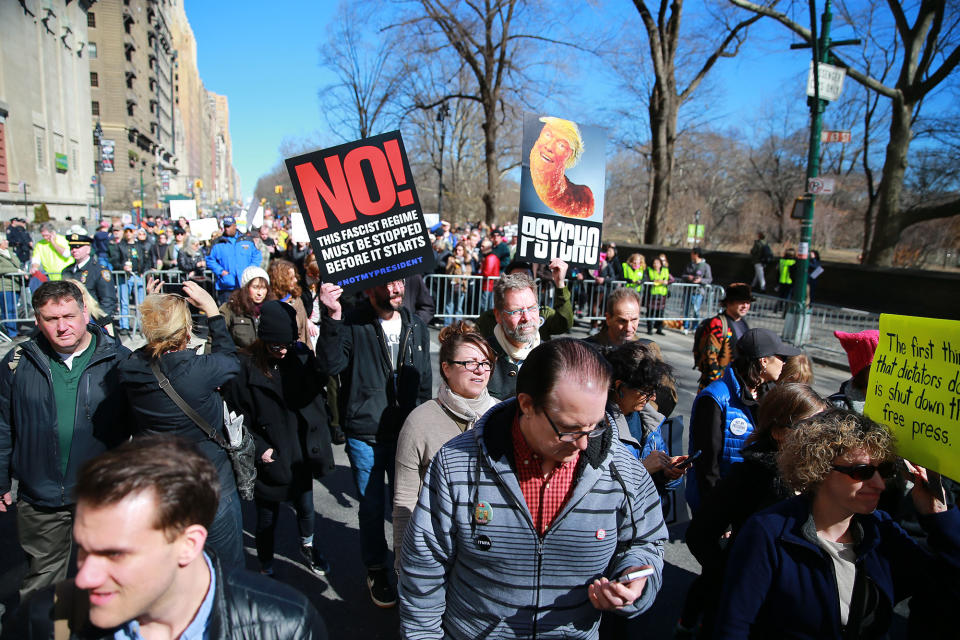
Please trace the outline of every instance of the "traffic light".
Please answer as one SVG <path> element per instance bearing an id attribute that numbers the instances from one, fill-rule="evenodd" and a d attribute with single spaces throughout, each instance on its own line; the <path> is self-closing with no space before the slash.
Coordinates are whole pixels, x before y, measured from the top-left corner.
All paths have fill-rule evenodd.
<path id="1" fill-rule="evenodd" d="M 283 192 L 283 186 L 281 185 L 276 185 L 274 190 L 276 194 L 282 194 Z"/>
<path id="2" fill-rule="evenodd" d="M 201 179 L 197 179 L 194 181 L 194 185 L 195 189 L 203 189 L 203 182 Z"/>

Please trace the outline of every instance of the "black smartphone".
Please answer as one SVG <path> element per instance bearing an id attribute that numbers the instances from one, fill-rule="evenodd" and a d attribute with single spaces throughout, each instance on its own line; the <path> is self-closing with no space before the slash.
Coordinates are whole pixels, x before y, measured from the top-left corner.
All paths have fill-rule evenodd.
<path id="1" fill-rule="evenodd" d="M 184 293 L 184 285 L 181 283 L 163 283 L 162 288 L 163 292 L 166 293 L 178 295 L 184 297 L 186 297 Z"/>
<path id="2" fill-rule="evenodd" d="M 696 459 L 702 455 L 702 450 L 696 450 L 693 454 L 689 455 L 686 459 L 677 463 L 673 465 L 673 468 L 678 469 L 685 469 L 691 465 Z"/>

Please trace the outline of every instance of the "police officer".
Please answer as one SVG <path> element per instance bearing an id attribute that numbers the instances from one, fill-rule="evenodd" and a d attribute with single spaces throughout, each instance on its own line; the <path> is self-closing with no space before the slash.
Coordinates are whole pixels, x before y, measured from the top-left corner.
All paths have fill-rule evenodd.
<path id="1" fill-rule="evenodd" d="M 91 296 L 98 304 L 105 315 L 100 318 L 96 318 L 97 323 L 105 327 L 112 324 L 117 311 L 117 296 L 111 273 L 97 261 L 90 258 L 93 239 L 88 235 L 77 233 L 71 233 L 67 239 L 74 262 L 63 270 L 62 276 L 82 283 Z"/>

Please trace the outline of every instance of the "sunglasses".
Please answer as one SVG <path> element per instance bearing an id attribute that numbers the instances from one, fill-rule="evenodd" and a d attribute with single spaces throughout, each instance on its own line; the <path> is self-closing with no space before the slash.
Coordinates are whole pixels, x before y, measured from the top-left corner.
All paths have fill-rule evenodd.
<path id="1" fill-rule="evenodd" d="M 284 350 L 288 350 L 293 347 L 293 343 L 271 343 L 266 346 L 268 350 L 274 353 L 279 353 Z"/>
<path id="2" fill-rule="evenodd" d="M 879 473 L 883 479 L 890 479 L 897 473 L 897 464 L 891 460 L 877 465 L 860 464 L 847 466 L 841 465 L 832 465 L 832 469 L 848 476 L 854 480 L 862 482 L 872 479 L 875 473 Z"/>
<path id="3" fill-rule="evenodd" d="M 589 439 L 597 438 L 603 435 L 607 427 L 606 420 L 599 422 L 592 430 L 586 431 L 560 431 L 544 409 L 543 413 L 558 438 L 561 442 L 572 443 L 585 436 Z"/>

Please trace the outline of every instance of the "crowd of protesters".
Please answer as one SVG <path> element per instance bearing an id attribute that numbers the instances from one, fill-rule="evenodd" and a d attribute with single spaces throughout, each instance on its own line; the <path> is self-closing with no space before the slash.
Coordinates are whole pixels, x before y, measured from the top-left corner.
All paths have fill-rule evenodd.
<path id="1" fill-rule="evenodd" d="M 247 234 L 227 215 L 216 237 L 200 243 L 187 222 L 145 218 L 141 226 L 102 224 L 96 233 L 48 228 L 24 260 L 12 240 L 0 245 L 0 258 L 31 275 L 36 331 L 9 352 L 0 368 L 0 512 L 14 506 L 11 479 L 17 479 L 18 541 L 29 559 L 19 607 L 3 626 L 4 637 L 54 637 L 61 618 L 75 637 L 150 638 L 160 627 L 172 637 L 326 638 L 323 622 L 306 597 L 283 585 L 274 549 L 281 504 L 290 503 L 296 516 L 298 561 L 316 576 L 327 577 L 339 541 L 315 536 L 314 483 L 334 470 L 334 446 L 344 446 L 358 500 L 360 559 L 371 601 L 380 608 L 399 606 L 401 635 L 407 638 L 623 638 L 626 620 L 649 610 L 664 582 L 665 506 L 672 493 L 683 492 L 694 514 L 685 541 L 703 568 L 687 594 L 675 638 L 879 638 L 888 632 L 896 603 L 911 595 L 910 632 L 920 638 L 948 637 L 951 625 L 932 613 L 960 600 L 960 515 L 950 492 L 937 496 L 924 470 L 896 457 L 887 431 L 861 414 L 878 332 L 836 333 L 849 359 L 851 379 L 827 399 L 812 391 L 810 359 L 771 331 L 747 324 L 753 292 L 745 282 L 729 285 L 719 314 L 681 328 L 695 333 L 695 365 L 701 370 L 700 387 L 691 408 L 687 455 L 670 451 L 660 429 L 678 406 L 674 369 L 690 362 L 667 362 L 657 343 L 637 331 L 646 309 L 646 335 L 664 334 L 663 311 L 672 277 L 666 256 L 631 255 L 621 264 L 614 244 L 605 245 L 598 269 L 576 270 L 560 260 L 536 267 L 515 259 L 515 240 L 496 228 L 453 229 L 444 221 L 431 234 L 439 272 L 452 277 L 442 299 L 432 300 L 420 275 L 378 285 L 354 296 L 322 278 L 309 244 L 291 242 L 285 220 L 271 217 Z M 676 279 L 692 284 L 685 315 L 697 318 L 713 273 L 698 249 Z M 257 573 L 244 570 L 242 498 L 254 500 Z M 433 356 L 429 327 L 434 311 L 463 316 L 466 297 L 485 301 L 475 323 L 446 318 Z M 242 417 L 256 479 L 243 474 L 232 435 Z M 600 318 L 584 341 L 569 337 L 577 314 Z M 135 316 L 146 343 L 131 353 L 116 337 L 131 330 Z M 71 538 L 78 548 L 78 571 L 68 580 Z M 121 299 L 112 302 L 99 282 L 111 278 Z M 393 558 L 383 525 L 393 514 Z M 182 272 L 173 294 L 163 272 Z M 550 307 L 539 303 L 541 287 L 553 289 Z M 89 322 L 94 304 L 109 321 Z M 590 281 L 603 295 L 581 296 Z M 434 392 L 433 363 L 441 377 Z"/>

